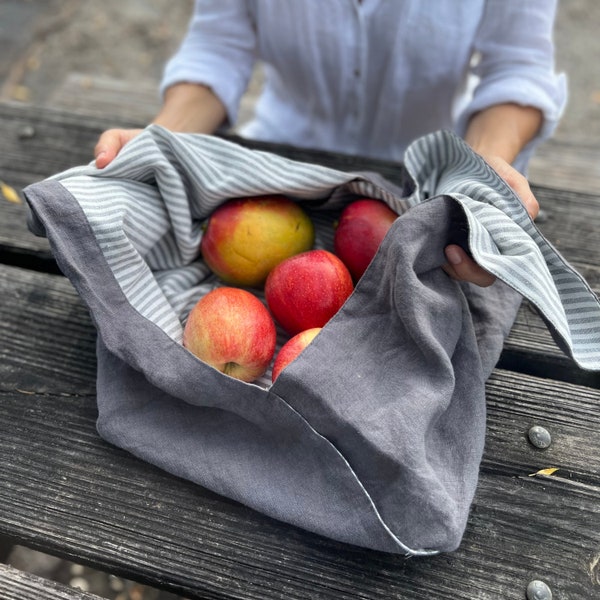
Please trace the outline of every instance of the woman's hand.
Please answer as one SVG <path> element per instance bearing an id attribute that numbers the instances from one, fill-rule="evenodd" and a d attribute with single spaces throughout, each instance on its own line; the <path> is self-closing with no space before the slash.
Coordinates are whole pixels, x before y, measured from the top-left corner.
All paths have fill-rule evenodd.
<path id="1" fill-rule="evenodd" d="M 542 113 L 536 108 L 508 103 L 492 106 L 476 114 L 471 118 L 465 138 L 471 147 L 483 157 L 486 161 L 513 190 L 521 200 L 531 217 L 535 218 L 539 211 L 539 206 L 526 178 L 514 168 L 510 164 L 527 143 L 535 136 L 542 124 Z M 447 274 L 457 280 L 466 281 L 485 287 L 494 283 L 495 277 L 476 264 L 459 245 L 448 245 L 445 250 L 448 263 L 443 267 Z"/>
<path id="2" fill-rule="evenodd" d="M 101 169 L 107 166 L 117 155 L 126 144 L 141 133 L 142 129 L 111 129 L 102 133 L 95 147 L 94 154 L 97 168 Z"/>
<path id="3" fill-rule="evenodd" d="M 494 283 L 496 278 L 480 266 L 458 245 L 450 245 L 445 248 L 445 253 L 448 263 L 442 267 L 450 277 L 458 280 L 471 282 L 482 287 L 486 287 Z M 530 216 L 535 219 L 539 211 L 539 205 L 525 177 L 499 156 L 486 157 L 486 161 L 513 190 L 520 198 Z"/>
<path id="4" fill-rule="evenodd" d="M 227 117 L 226 110 L 223 104 L 210 88 L 199 84 L 185 83 L 180 83 L 172 86 L 166 90 L 163 104 L 153 123 L 175 132 L 185 132 L 210 134 L 214 133 Z M 117 155 L 126 144 L 141 133 L 142 129 L 111 129 L 104 132 L 100 137 L 95 147 L 96 167 L 100 169 L 106 167 Z"/>
<path id="5" fill-rule="evenodd" d="M 492 156 L 483 156 L 486 161 L 507 184 L 508 184 L 521 200 L 532 219 L 536 218 L 539 212 L 539 204 L 532 191 L 526 178 L 503 159 L 499 156 L 496 155 Z"/>

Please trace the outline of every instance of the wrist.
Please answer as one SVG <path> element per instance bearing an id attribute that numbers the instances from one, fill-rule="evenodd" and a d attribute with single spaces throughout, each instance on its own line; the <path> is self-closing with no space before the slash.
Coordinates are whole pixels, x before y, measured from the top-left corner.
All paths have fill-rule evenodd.
<path id="1" fill-rule="evenodd" d="M 542 123 L 542 113 L 538 109 L 514 104 L 503 104 L 490 107 L 474 115 L 471 119 L 465 135 L 465 140 L 476 152 L 485 157 L 497 156 L 509 163 L 512 163 L 527 143 L 535 137 Z"/>

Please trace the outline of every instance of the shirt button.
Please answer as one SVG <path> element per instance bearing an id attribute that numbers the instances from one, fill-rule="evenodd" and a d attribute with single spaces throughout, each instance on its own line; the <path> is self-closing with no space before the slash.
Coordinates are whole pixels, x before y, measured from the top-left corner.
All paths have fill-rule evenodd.
<path id="1" fill-rule="evenodd" d="M 358 76 L 359 78 L 361 73 L 359 68 L 355 68 L 354 71 L 354 76 L 358 78 Z"/>

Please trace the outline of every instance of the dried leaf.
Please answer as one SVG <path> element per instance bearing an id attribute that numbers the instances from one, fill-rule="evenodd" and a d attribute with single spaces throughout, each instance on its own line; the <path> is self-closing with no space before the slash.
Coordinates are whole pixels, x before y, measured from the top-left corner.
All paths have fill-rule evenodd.
<path id="1" fill-rule="evenodd" d="M 554 474 L 554 473 L 560 469 L 556 468 L 552 467 L 553 468 L 548 468 L 542 469 L 536 472 L 529 475 L 530 477 L 539 476 L 550 476 Z"/>
<path id="2" fill-rule="evenodd" d="M 21 85 L 15 85 L 12 89 L 10 93 L 11 95 L 11 99 L 23 102 L 29 102 L 31 97 L 31 90 L 27 86 Z"/>
<path id="3" fill-rule="evenodd" d="M 10 202 L 15 203 L 21 203 L 21 199 L 15 190 L 11 187 L 0 180 L 0 195 L 5 199 Z"/>

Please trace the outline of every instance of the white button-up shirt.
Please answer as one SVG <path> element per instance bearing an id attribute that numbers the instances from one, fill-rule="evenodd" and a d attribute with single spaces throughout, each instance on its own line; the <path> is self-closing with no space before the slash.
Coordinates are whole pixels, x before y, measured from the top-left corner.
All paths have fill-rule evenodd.
<path id="1" fill-rule="evenodd" d="M 239 102 L 248 84 L 256 59 L 265 63 L 265 86 L 257 104 L 255 118 L 241 132 L 251 138 L 400 161 L 408 144 L 419 136 L 438 129 L 451 129 L 463 136 L 469 117 L 479 110 L 505 101 L 537 107 L 544 113 L 544 125 L 535 141 L 516 159 L 515 166 L 523 170 L 535 144 L 552 133 L 566 102 L 565 77 L 555 74 L 552 35 L 556 6 L 555 0 L 223 0 L 197 0 L 193 17 L 180 49 L 166 66 L 161 88 L 183 81 L 209 85 L 225 105 L 230 123 L 235 124 Z"/>

